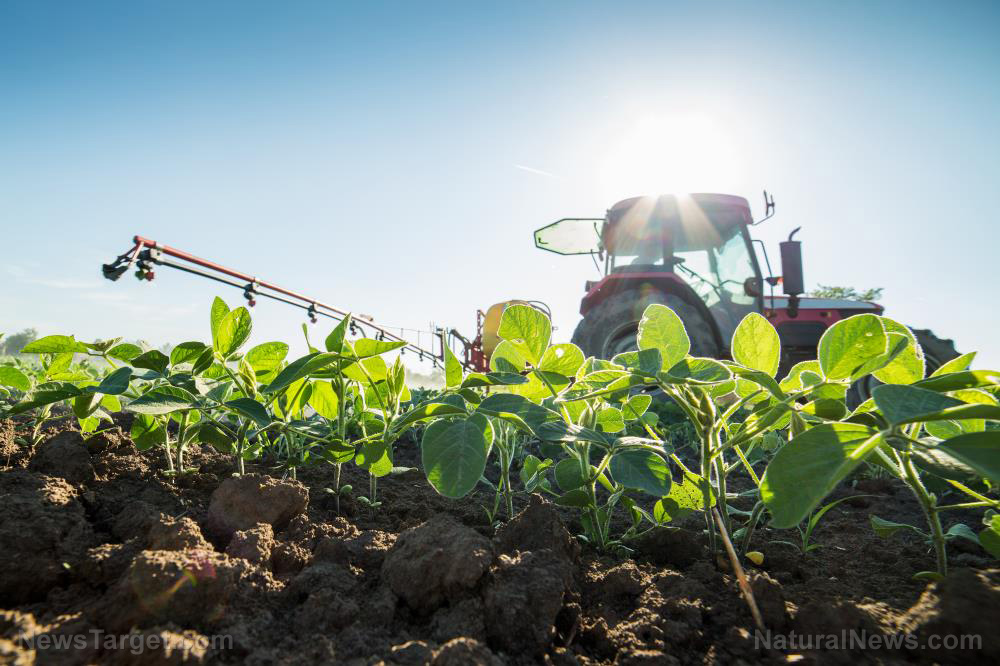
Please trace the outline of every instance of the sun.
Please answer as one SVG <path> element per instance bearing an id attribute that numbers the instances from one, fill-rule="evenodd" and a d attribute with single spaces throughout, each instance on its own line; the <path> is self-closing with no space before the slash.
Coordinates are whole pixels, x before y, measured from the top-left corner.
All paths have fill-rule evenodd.
<path id="1" fill-rule="evenodd" d="M 601 186 L 609 200 L 642 194 L 705 192 L 727 192 L 738 180 L 739 165 L 734 147 L 722 128 L 707 116 L 695 114 L 682 115 L 648 115 L 640 118 L 612 142 L 600 164 Z"/>

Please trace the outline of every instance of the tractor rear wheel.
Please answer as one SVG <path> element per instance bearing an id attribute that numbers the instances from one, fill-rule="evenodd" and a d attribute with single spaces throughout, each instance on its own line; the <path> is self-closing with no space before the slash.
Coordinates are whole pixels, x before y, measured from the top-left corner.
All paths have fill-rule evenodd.
<path id="1" fill-rule="evenodd" d="M 697 309 L 676 295 L 654 290 L 627 289 L 613 296 L 591 309 L 576 327 L 572 339 L 588 356 L 609 359 L 622 352 L 636 350 L 638 325 L 647 306 L 651 304 L 662 304 L 671 308 L 680 318 L 686 327 L 691 343 L 691 355 L 696 356 L 717 358 L 721 353 L 710 324 L 700 315 Z"/>
<path id="2" fill-rule="evenodd" d="M 953 340 L 938 338 L 930 329 L 911 329 L 924 353 L 925 363 L 925 376 L 929 376 L 945 363 L 959 356 L 958 352 L 955 348 Z M 867 375 L 853 384 L 848 391 L 847 400 L 848 405 L 852 410 L 872 395 L 871 391 L 881 383 L 873 375 Z"/>

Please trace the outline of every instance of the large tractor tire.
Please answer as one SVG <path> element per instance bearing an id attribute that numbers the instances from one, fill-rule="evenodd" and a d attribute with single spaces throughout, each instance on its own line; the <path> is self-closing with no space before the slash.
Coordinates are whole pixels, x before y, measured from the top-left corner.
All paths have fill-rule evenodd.
<path id="1" fill-rule="evenodd" d="M 691 343 L 691 354 L 696 356 L 717 358 L 721 352 L 709 323 L 705 321 L 696 308 L 675 295 L 653 290 L 626 289 L 609 298 L 590 310 L 575 329 L 572 341 L 582 349 L 586 355 L 609 360 L 616 354 L 637 349 L 637 329 L 643 313 L 649 304 L 662 304 L 671 308 L 680 318 L 686 327 Z"/>
<path id="2" fill-rule="evenodd" d="M 930 329 L 911 329 L 924 352 L 926 368 L 926 375 L 929 375 L 945 363 L 959 356 L 959 352 L 955 348 L 953 340 L 938 338 Z"/>
<path id="3" fill-rule="evenodd" d="M 929 376 L 945 363 L 959 356 L 958 352 L 955 348 L 953 340 L 939 338 L 929 329 L 911 329 L 924 353 L 925 361 L 925 376 Z M 852 410 L 872 395 L 871 391 L 882 382 L 869 375 L 854 383 L 850 388 L 847 395 L 847 404 Z"/>

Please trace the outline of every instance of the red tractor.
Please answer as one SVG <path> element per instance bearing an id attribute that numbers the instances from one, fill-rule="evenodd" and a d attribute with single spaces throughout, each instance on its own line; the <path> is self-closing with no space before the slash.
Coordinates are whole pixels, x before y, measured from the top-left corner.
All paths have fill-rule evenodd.
<path id="1" fill-rule="evenodd" d="M 723 194 L 699 194 L 634 197 L 614 204 L 603 218 L 566 218 L 536 230 L 535 243 L 538 248 L 564 255 L 590 254 L 603 261 L 603 278 L 587 282 L 580 309 L 583 318 L 576 328 L 572 339 L 586 354 L 604 358 L 636 348 L 637 327 L 644 309 L 653 302 L 671 307 L 684 322 L 691 339 L 692 355 L 728 359 L 732 332 L 746 314 L 754 311 L 765 315 L 777 329 L 783 348 L 782 374 L 796 362 L 815 358 L 818 341 L 826 328 L 841 319 L 860 313 L 882 314 L 883 307 L 873 302 L 805 297 L 800 242 L 793 239 L 797 229 L 780 246 L 782 276 L 773 276 L 763 242 L 751 238 L 749 228 L 773 216 L 774 204 L 765 191 L 766 217 L 754 223 L 746 198 Z M 941 340 L 927 329 L 912 329 L 925 353 L 928 372 L 957 355 L 951 340 Z M 763 275 L 754 244 L 759 243 L 768 275 Z M 781 285 L 782 295 L 774 295 L 774 287 Z"/>

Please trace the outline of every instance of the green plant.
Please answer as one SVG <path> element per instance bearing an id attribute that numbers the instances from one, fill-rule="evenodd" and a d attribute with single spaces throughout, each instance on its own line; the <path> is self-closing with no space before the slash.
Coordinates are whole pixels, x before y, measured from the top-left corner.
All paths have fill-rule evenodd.
<path id="1" fill-rule="evenodd" d="M 822 547 L 822 544 L 812 542 L 812 535 L 820 520 L 832 509 L 843 502 L 861 497 L 866 497 L 863 495 L 855 495 L 830 502 L 818 509 L 812 512 L 802 524 L 796 526 L 800 539 L 798 543 L 782 540 L 776 540 L 772 543 L 781 543 L 793 546 L 798 549 L 803 555 Z"/>
<path id="2" fill-rule="evenodd" d="M 911 331 L 891 319 L 865 314 L 846 319 L 829 328 L 821 340 L 813 378 L 802 378 L 818 388 L 842 387 L 870 373 L 885 384 L 874 388 L 873 397 L 847 415 L 840 400 L 816 406 L 814 424 L 794 435 L 770 462 L 761 482 L 761 497 L 771 514 L 773 527 L 792 528 L 806 517 L 834 487 L 867 461 L 881 466 L 911 489 L 924 511 L 936 556 L 938 576 L 947 573 L 946 535 L 941 526 L 940 513 L 952 508 L 997 508 L 1000 504 L 966 484 L 972 479 L 982 479 L 993 485 L 1000 482 L 1000 432 L 985 429 L 985 419 L 1000 420 L 1000 406 L 992 392 L 1000 380 L 1000 372 L 968 370 L 971 354 L 951 361 L 925 380 L 923 354 Z M 946 506 L 927 488 L 926 477 L 939 477 L 972 500 Z"/>

